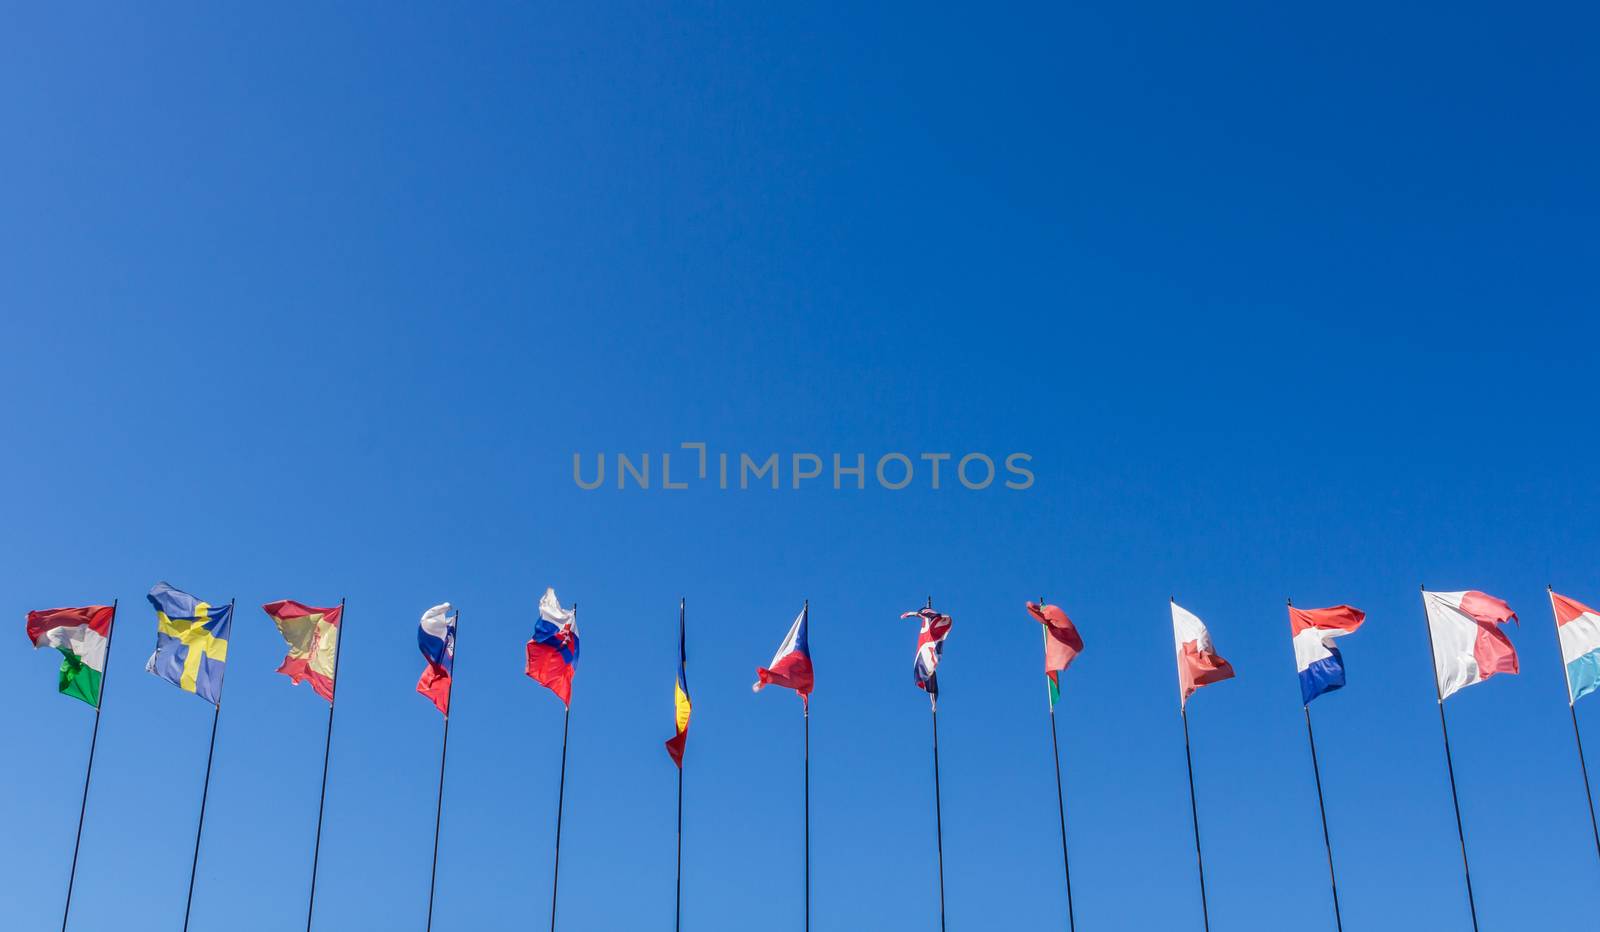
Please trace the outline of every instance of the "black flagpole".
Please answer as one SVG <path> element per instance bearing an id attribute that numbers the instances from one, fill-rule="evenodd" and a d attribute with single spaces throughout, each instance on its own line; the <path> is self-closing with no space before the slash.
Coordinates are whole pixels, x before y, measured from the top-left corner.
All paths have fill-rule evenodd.
<path id="1" fill-rule="evenodd" d="M 1186 702 L 1180 707 L 1185 741 L 1185 751 L 1191 801 L 1191 809 L 1198 867 L 1204 929 L 1209 932 L 1209 916 L 1204 874 L 1203 857 L 1201 846 L 1193 768 L 1186 708 Z"/>
<path id="2" fill-rule="evenodd" d="M 319 799 L 319 807 L 314 846 L 312 875 L 308 900 L 307 932 L 311 931 L 312 925 L 320 850 L 320 838 L 324 813 L 327 778 L 338 681 L 338 668 L 345 637 L 345 599 L 340 600 L 340 617 L 335 648 L 335 666 L 329 701 L 329 712 L 325 742 L 324 764 Z"/>
<path id="3" fill-rule="evenodd" d="M 810 918 L 811 896 L 810 871 L 811 862 L 810 855 L 809 782 L 809 696 L 802 693 L 804 730 L 803 776 L 804 848 L 804 931 L 810 932 Z M 804 623 L 809 625 L 809 600 L 806 599 L 803 606 Z"/>
<path id="4" fill-rule="evenodd" d="M 570 718 L 570 698 L 565 707 L 558 798 L 558 805 L 553 868 L 551 915 L 550 929 L 554 932 L 556 925 L 556 917 L 557 895 L 559 887 L 559 852 L 564 804 L 564 788 Z M 576 621 L 577 603 L 574 601 L 572 608 L 574 627 Z"/>
<path id="5" fill-rule="evenodd" d="M 202 794 L 202 800 L 193 851 L 189 884 L 186 902 L 183 930 L 187 932 L 192 908 L 192 900 L 209 791 L 209 784 L 214 756 L 215 743 L 220 716 L 220 691 L 215 706 Z M 236 600 L 230 600 L 229 613 L 230 625 Z"/>
<path id="6" fill-rule="evenodd" d="M 683 774 L 684 764 L 682 759 L 684 755 L 680 754 L 678 765 L 677 832 L 676 841 L 676 854 L 677 870 L 675 912 L 675 930 L 681 930 L 682 849 L 683 819 Z M 680 660 L 686 669 L 685 600 L 680 597 Z M 688 689 L 685 682 L 683 686 Z"/>
<path id="7" fill-rule="evenodd" d="M 941 798 L 937 719 L 937 690 L 936 679 L 930 677 L 931 684 L 935 687 L 929 692 L 933 729 L 933 754 L 935 785 L 936 813 L 936 841 L 938 856 L 939 899 L 940 907 L 940 924 L 941 932 L 945 929 L 944 867 L 942 849 L 942 802 Z M 931 595 L 927 599 L 927 608 L 931 610 Z"/>
<path id="8" fill-rule="evenodd" d="M 1439 687 L 1437 661 L 1435 656 L 1431 621 L 1428 616 L 1425 602 L 1425 617 L 1430 649 L 1430 662 L 1433 668 L 1436 688 L 1436 702 L 1438 707 L 1454 808 L 1473 929 L 1478 929 L 1475 901 L 1472 885 L 1463 825 L 1453 768 L 1453 758 L 1450 746 L 1442 693 Z M 1424 585 L 1421 589 L 1426 600 L 1426 591 Z"/>
<path id="9" fill-rule="evenodd" d="M 99 695 L 95 707 L 95 717 L 91 735 L 91 745 L 87 765 L 73 856 L 69 873 L 69 881 L 62 921 L 62 932 L 66 932 L 75 882 L 75 874 L 81 842 L 82 831 L 86 813 L 86 807 L 96 748 L 100 713 L 110 669 L 109 661 L 115 629 L 115 620 L 118 601 L 114 599 L 112 609 L 112 615 L 107 637 L 105 668 L 102 673 Z"/>
<path id="10" fill-rule="evenodd" d="M 1331 843 L 1320 774 L 1320 768 L 1308 702 L 1303 702 L 1303 707 L 1316 787 L 1325 845 L 1337 929 L 1342 932 L 1342 918 L 1340 909 Z M 1292 609 L 1292 598 L 1285 602 Z"/>
<path id="11" fill-rule="evenodd" d="M 426 929 L 431 932 L 431 923 L 433 912 L 436 884 L 437 860 L 442 819 L 442 806 L 448 745 L 449 723 L 449 712 L 445 711 L 444 716 L 443 737 L 442 741 L 435 826 Z M 460 612 L 456 611 L 453 626 L 455 630 L 451 638 L 450 649 L 452 661 L 451 678 L 447 687 L 446 709 L 451 708 L 451 698 L 453 693 L 455 645 L 458 637 Z"/>
<path id="12" fill-rule="evenodd" d="M 1058 795 L 1058 808 L 1069 920 L 1069 930 L 1075 930 L 1075 918 L 1070 878 L 1070 871 L 1064 809 L 1064 791 L 1061 773 L 1059 747 L 1055 714 L 1055 702 L 1053 697 L 1050 706 L 1050 717 L 1049 722 L 1052 740 L 1053 754 Z M 1042 595 L 1039 601 L 1041 613 L 1044 609 L 1045 601 Z M 1047 646 L 1050 635 L 1047 629 L 1043 633 Z"/>
<path id="13" fill-rule="evenodd" d="M 1575 700 L 1572 696 L 1570 681 L 1568 680 L 1569 708 L 1580 765 L 1597 853 L 1600 856 L 1600 823 L 1596 819 L 1596 814 L 1579 725 L 1575 710 Z M 1553 588 L 1546 586 L 1552 601 L 1552 607 L 1554 610 L 1554 597 Z M 1557 619 L 1558 639 L 1560 627 L 1559 619 Z M 1565 680 L 1565 669 L 1563 675 Z"/>

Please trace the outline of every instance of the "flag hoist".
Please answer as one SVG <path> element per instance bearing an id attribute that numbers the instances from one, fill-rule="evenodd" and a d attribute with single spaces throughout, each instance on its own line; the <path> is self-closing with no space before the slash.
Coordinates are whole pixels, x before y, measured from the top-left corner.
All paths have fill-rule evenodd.
<path id="1" fill-rule="evenodd" d="M 1069 617 L 1059 606 L 1046 604 L 1042 595 L 1038 603 L 1026 603 L 1026 607 L 1032 617 L 1042 625 L 1053 756 L 1058 798 L 1058 818 L 1060 829 L 1069 929 L 1075 929 L 1075 918 L 1070 877 L 1063 789 L 1055 711 L 1060 695 L 1059 676 L 1085 648 L 1082 639 Z"/>
<path id="2" fill-rule="evenodd" d="M 1569 699 L 1569 709 L 1597 854 L 1600 857 L 1600 823 L 1597 820 L 1575 705 L 1577 699 L 1600 689 L 1600 613 L 1577 601 L 1555 593 L 1547 587 L 1555 618 Z"/>
<path id="3" fill-rule="evenodd" d="M 930 595 L 923 609 L 902 613 L 901 618 L 917 618 L 921 623 L 914 662 L 914 677 L 917 686 L 925 691 L 929 697 L 932 723 L 932 742 L 934 778 L 940 921 L 941 932 L 946 928 L 945 909 L 944 870 L 942 848 L 942 808 L 937 719 L 938 682 L 936 672 L 946 640 L 952 626 L 952 619 L 933 610 Z"/>
<path id="4" fill-rule="evenodd" d="M 1198 816 L 1198 811 L 1187 715 L 1187 699 L 1201 687 L 1233 678 L 1235 674 L 1230 664 L 1216 653 L 1205 624 L 1196 616 L 1171 600 L 1170 605 L 1173 625 L 1180 690 L 1180 715 L 1182 719 L 1192 818 L 1202 908 L 1203 926 L 1209 932 L 1209 915 Z"/>
<path id="5" fill-rule="evenodd" d="M 453 688 L 453 668 L 459 612 L 453 612 L 449 601 L 430 608 L 421 616 L 418 633 L 419 648 L 427 664 L 417 683 L 416 691 L 431 701 L 444 717 L 436 808 L 436 818 L 431 865 L 426 928 L 430 932 L 434 906 L 446 763 L 448 750 L 449 718 Z"/>
<path id="6" fill-rule="evenodd" d="M 563 609 L 553 589 L 548 588 L 539 601 L 539 616 L 533 636 L 526 645 L 526 674 L 551 690 L 564 704 L 563 729 L 553 867 L 550 929 L 554 932 L 556 924 L 556 908 L 559 885 L 559 853 L 564 803 L 564 792 L 572 686 L 579 654 L 579 637 L 576 619 L 577 603 L 569 609 Z"/>
<path id="7" fill-rule="evenodd" d="M 757 668 L 757 680 L 752 687 L 752 692 L 760 692 L 767 684 L 794 690 L 802 700 L 803 728 L 803 929 L 809 932 L 811 896 L 810 874 L 809 765 L 809 697 L 814 687 L 814 672 L 808 641 L 809 604 L 806 600 L 768 666 Z"/>
<path id="8" fill-rule="evenodd" d="M 692 709 L 686 670 L 685 600 L 680 598 L 678 626 L 678 662 L 674 686 L 674 720 L 676 731 L 674 737 L 665 741 L 665 746 L 677 769 L 677 820 L 676 843 L 675 929 L 681 929 L 683 802 L 684 757 L 686 749 L 687 735 Z"/>

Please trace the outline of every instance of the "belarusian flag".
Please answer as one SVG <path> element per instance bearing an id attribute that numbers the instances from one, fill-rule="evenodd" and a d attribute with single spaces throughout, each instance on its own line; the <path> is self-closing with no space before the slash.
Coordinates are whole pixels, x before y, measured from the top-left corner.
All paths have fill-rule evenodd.
<path id="1" fill-rule="evenodd" d="M 27 618 L 27 634 L 36 649 L 47 646 L 59 649 L 64 658 L 60 671 L 59 692 L 75 697 L 98 709 L 114 612 L 111 606 L 72 607 L 29 612 Z"/>

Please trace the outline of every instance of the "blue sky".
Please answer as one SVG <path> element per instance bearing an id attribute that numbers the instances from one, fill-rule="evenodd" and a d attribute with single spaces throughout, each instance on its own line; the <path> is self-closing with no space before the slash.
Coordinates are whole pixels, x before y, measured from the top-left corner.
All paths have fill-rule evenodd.
<path id="1" fill-rule="evenodd" d="M 0 226 L 0 334 L 6 354 L 0 597 L 17 628 L 0 666 L 11 690 L 0 791 L 8 929 L 57 928 L 92 713 L 54 693 L 54 661 L 23 644 L 26 609 L 121 599 L 72 928 L 169 931 L 180 924 L 210 718 L 207 705 L 140 671 L 155 634 L 142 593 L 162 578 L 212 601 L 239 599 L 193 929 L 299 929 L 309 872 L 326 706 L 274 673 L 283 645 L 258 606 L 277 597 L 350 606 L 318 892 L 318 929 L 422 927 L 441 721 L 414 688 L 417 615 L 448 598 L 463 615 L 435 929 L 541 923 L 547 912 L 561 704 L 521 675 L 521 652 L 546 584 L 583 607 L 562 864 L 561 930 L 669 929 L 673 883 L 672 689 L 677 598 L 687 598 L 694 701 L 686 782 L 685 929 L 799 928 L 799 707 L 791 695 L 748 691 L 804 599 L 812 600 L 814 905 L 817 929 L 924 930 L 936 923 L 928 706 L 910 679 L 915 630 L 896 616 L 929 596 L 956 619 L 940 678 L 949 928 L 1059 928 L 1065 923 L 1038 632 L 1022 604 L 1042 593 L 1065 607 L 1086 638 L 1059 711 L 1080 928 L 1200 928 L 1167 597 L 1199 613 L 1240 678 L 1200 693 L 1190 715 L 1215 928 L 1333 928 L 1284 605 L 1358 604 L 1370 620 L 1344 647 L 1352 685 L 1314 705 L 1346 923 L 1354 930 L 1468 927 L 1417 586 L 1486 589 L 1519 609 L 1522 668 L 1449 700 L 1456 766 L 1484 929 L 1574 927 L 1594 916 L 1600 887 L 1544 586 L 1600 603 L 1600 517 L 1595 506 L 1596 164 L 1594 14 L 1571 5 L 1091 5 L 1057 8 L 478 5 L 473 10 L 291 4 L 265 11 L 190 4 L 14 9 L 0 44 L 0 168 L 10 183 Z M 572 484 L 571 454 L 674 451 L 685 440 L 748 453 L 1029 452 L 1032 489 L 590 490 Z"/>

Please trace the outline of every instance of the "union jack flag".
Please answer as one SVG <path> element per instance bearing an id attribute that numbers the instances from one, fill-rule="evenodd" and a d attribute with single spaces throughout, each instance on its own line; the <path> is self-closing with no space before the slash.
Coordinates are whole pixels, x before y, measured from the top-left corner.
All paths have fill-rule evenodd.
<path id="1" fill-rule="evenodd" d="M 901 614 L 903 618 L 918 617 L 921 621 L 914 666 L 914 675 L 917 686 L 927 692 L 931 698 L 936 698 L 938 693 L 936 670 L 945 642 L 952 625 L 951 616 L 940 614 L 929 607 Z"/>

